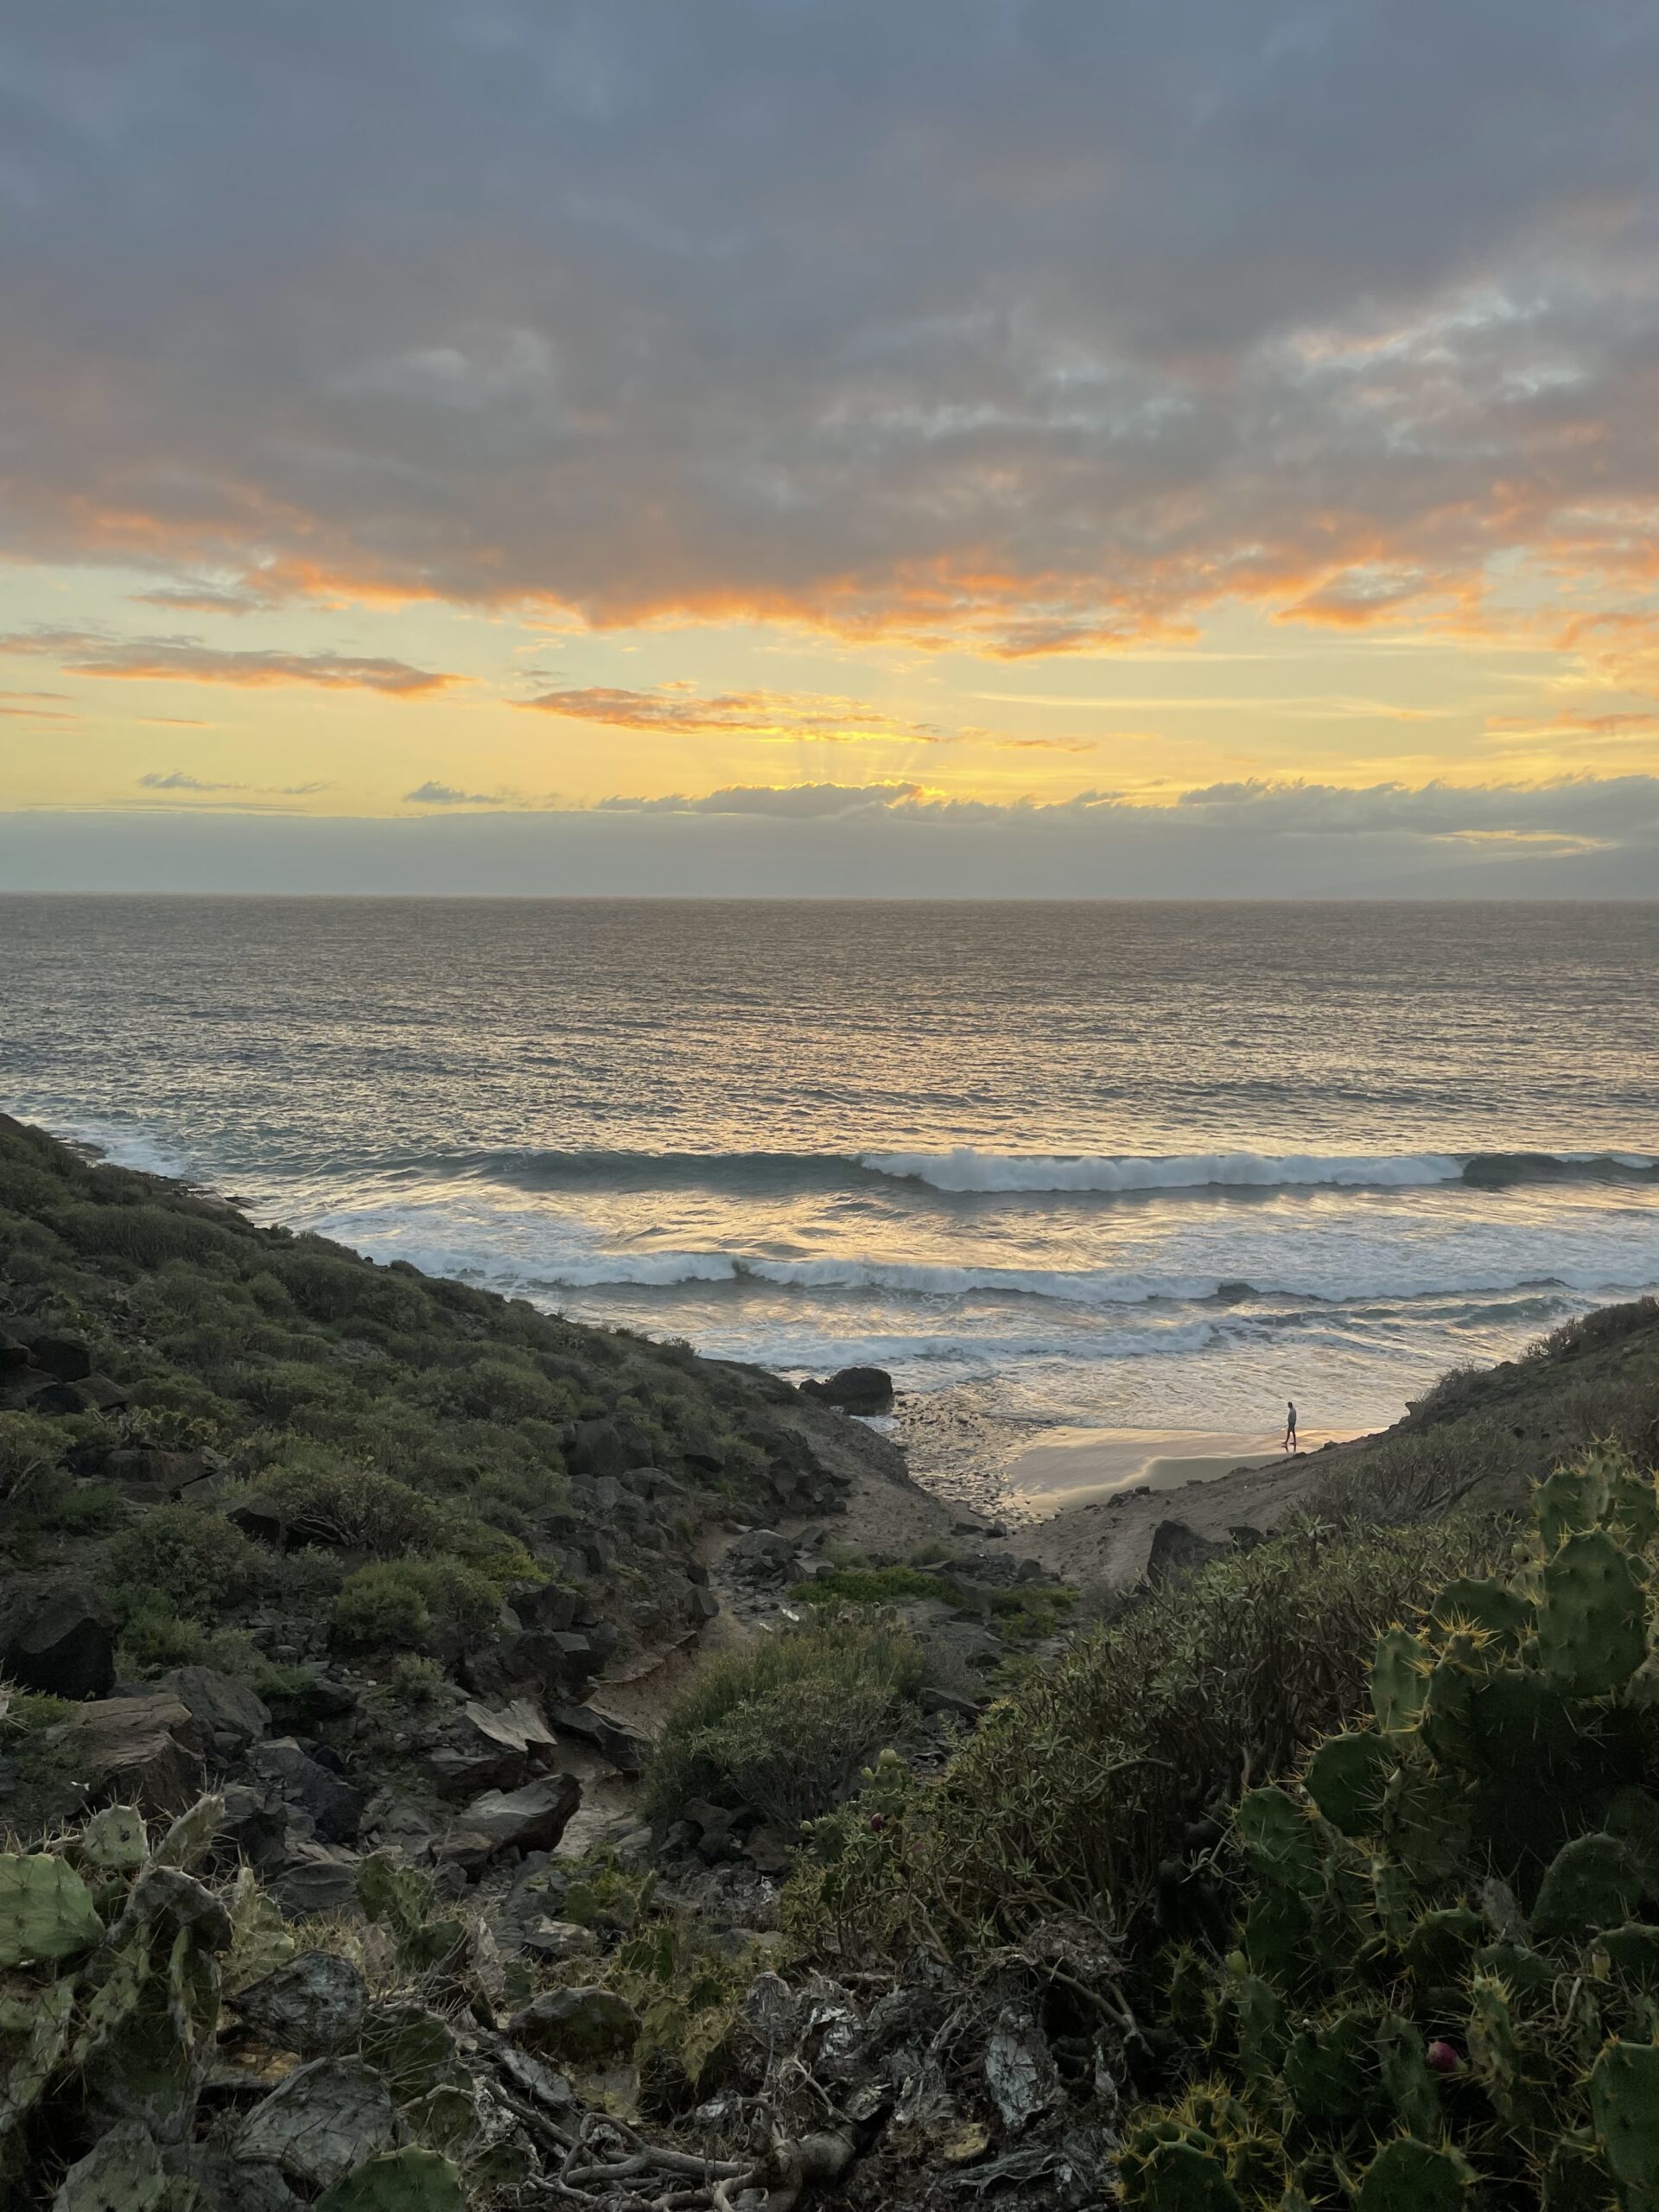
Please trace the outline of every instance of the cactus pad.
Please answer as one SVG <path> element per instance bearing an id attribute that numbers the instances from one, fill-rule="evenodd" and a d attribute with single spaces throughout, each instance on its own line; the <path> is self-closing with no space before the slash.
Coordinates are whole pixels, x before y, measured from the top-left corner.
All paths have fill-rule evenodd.
<path id="1" fill-rule="evenodd" d="M 103 1872 L 124 1872 L 135 1869 L 143 1864 L 148 1846 L 143 1816 L 131 1806 L 111 1806 L 95 1815 L 84 1829 L 75 1847 L 78 1859 L 86 1865 Z"/>
<path id="2" fill-rule="evenodd" d="M 1591 2106 L 1596 2131 L 1624 2203 L 1645 2208 L 1659 2198 L 1659 2045 L 1611 2042 L 1602 2050 L 1590 2074 Z"/>
<path id="3" fill-rule="evenodd" d="M 1632 1560 L 1607 1531 L 1596 1529 L 1568 1535 L 1542 1569 L 1542 1600 L 1537 1611 L 1539 1648 L 1547 1675 L 1560 1686 L 1581 1697 L 1609 1696 L 1635 1672 L 1646 1657 L 1645 1594 Z"/>
<path id="4" fill-rule="evenodd" d="M 84 1881 L 76 1871 L 61 1859 L 45 1854 L 21 1856 L 8 1853 L 0 1857 L 0 1967 L 68 1959 L 86 1951 L 101 1940 L 105 1930 Z"/>
<path id="5" fill-rule="evenodd" d="M 1459 1578 L 1446 1584 L 1434 1599 L 1428 1618 L 1441 1631 L 1471 1628 L 1484 1631 L 1498 1649 L 1511 1656 L 1518 1649 L 1522 1637 L 1532 1623 L 1534 1609 L 1523 1595 L 1494 1580 Z"/>
<path id="6" fill-rule="evenodd" d="M 1427 1688 L 1428 1656 L 1420 1638 L 1405 1628 L 1397 1625 L 1384 1632 L 1378 1640 L 1371 1672 L 1370 1688 L 1373 1708 L 1377 1726 L 1385 1733 L 1400 1733 L 1417 1726 Z"/>
<path id="7" fill-rule="evenodd" d="M 1238 1838 L 1253 1870 L 1262 1881 L 1298 1897 L 1316 1896 L 1322 1885 L 1322 1872 L 1313 1829 L 1295 1801 L 1284 1789 L 1270 1786 L 1249 1790 L 1240 1802 L 1237 1818 Z"/>
<path id="8" fill-rule="evenodd" d="M 1380 1735 L 1357 1732 L 1332 1736 L 1318 1747 L 1306 1770 L 1305 1783 L 1323 1817 L 1345 1836 L 1357 1837 L 1375 1832 L 1382 1791 L 1395 1761 L 1395 1749 Z"/>
<path id="9" fill-rule="evenodd" d="M 1535 1907 L 1534 1925 L 1540 1937 L 1584 1936 L 1603 1929 L 1622 1925 L 1630 1919 L 1644 1886 L 1641 1868 L 1626 1845 L 1612 1835 L 1600 1833 L 1575 1839 L 1562 1848 L 1546 1872 Z"/>
<path id="10" fill-rule="evenodd" d="M 408 2147 L 372 2158 L 330 2187 L 318 2201 L 315 2212 L 464 2212 L 465 2194 L 459 2171 L 449 2159 L 430 2151 Z"/>
<path id="11" fill-rule="evenodd" d="M 1411 2137 L 1404 2135 L 1383 2145 L 1367 2168 L 1352 2198 L 1356 2212 L 1458 2212 L 1474 2178 L 1471 2168 L 1455 2150 L 1434 2148 Z"/>

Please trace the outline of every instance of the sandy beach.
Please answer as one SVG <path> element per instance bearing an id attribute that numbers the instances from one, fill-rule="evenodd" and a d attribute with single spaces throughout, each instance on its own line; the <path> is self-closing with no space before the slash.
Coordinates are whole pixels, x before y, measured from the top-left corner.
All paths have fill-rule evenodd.
<path id="1" fill-rule="evenodd" d="M 1143 1487 L 1158 1491 L 1281 1462 L 1294 1465 L 1277 1434 L 1175 1429 L 1056 1428 L 1047 1431 L 1001 1468 L 1007 1508 L 1025 1516 L 1046 1518 L 1069 1506 Z M 1303 1435 L 1300 1457 L 1337 1439 L 1321 1431 Z"/>

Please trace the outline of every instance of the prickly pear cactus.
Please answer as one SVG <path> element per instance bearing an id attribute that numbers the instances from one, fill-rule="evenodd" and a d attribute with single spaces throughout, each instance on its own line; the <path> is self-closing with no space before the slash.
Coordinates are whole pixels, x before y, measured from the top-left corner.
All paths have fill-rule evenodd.
<path id="1" fill-rule="evenodd" d="M 1370 1682 L 1372 1719 L 1317 1746 L 1302 1783 L 1254 1789 L 1240 1802 L 1236 1833 L 1244 1873 L 1239 1947 L 1207 1970 L 1191 1955 L 1182 1980 L 1182 2018 L 1198 2021 L 1192 2063 L 1213 2069 L 1206 2099 L 1132 2120 L 1121 2174 L 1128 2206 L 1351 2203 L 1357 2212 L 1459 2212 L 1476 2183 L 1492 2203 L 1541 2203 L 1550 2212 L 1659 2212 L 1659 1658 L 1649 1643 L 1650 1599 L 1659 1597 L 1659 1489 L 1616 1453 L 1600 1452 L 1538 1487 L 1533 1529 L 1507 1582 L 1468 1580 L 1446 1586 L 1420 1623 L 1379 1638 Z"/>
<path id="2" fill-rule="evenodd" d="M 143 1863 L 147 1849 L 146 1830 L 143 1816 L 135 1807 L 113 1805 L 92 1815 L 75 1845 L 75 1856 L 79 1863 L 107 1873 L 134 1871 Z"/>
<path id="3" fill-rule="evenodd" d="M 459 2170 L 449 2159 L 430 2151 L 408 2147 L 372 2158 L 325 2191 L 318 2200 L 315 2212 L 464 2212 L 465 2194 Z"/>
<path id="4" fill-rule="evenodd" d="M 25 1856 L 9 1853 L 0 1857 L 0 1968 L 58 1961 L 80 1955 L 101 1941 L 105 1931 L 87 1887 L 79 1873 L 63 1859 L 44 1853 Z"/>

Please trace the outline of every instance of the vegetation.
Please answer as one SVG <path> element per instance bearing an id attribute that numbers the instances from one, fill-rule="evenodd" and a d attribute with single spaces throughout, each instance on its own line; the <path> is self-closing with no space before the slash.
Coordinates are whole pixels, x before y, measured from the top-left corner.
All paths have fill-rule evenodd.
<path id="1" fill-rule="evenodd" d="M 1619 1457 L 1601 1453 L 1544 1483 L 1510 1576 L 1449 1581 L 1416 1631 L 1396 1626 L 1380 1637 L 1369 1678 L 1370 1715 L 1319 1745 L 1296 1787 L 1255 1787 L 1237 1808 L 1245 1912 L 1224 1959 L 1185 1947 L 1172 1960 L 1170 2016 L 1187 2033 L 1192 2083 L 1177 2102 L 1139 2117 L 1123 2166 L 1128 2202 L 1157 2208 L 1352 2201 L 1364 2212 L 1392 2204 L 1458 2207 L 1478 2178 L 1483 2204 L 1646 2207 L 1659 2199 L 1659 1798 L 1649 1793 L 1659 1751 L 1659 1659 L 1649 1618 L 1651 1562 L 1659 1520 L 1655 1484 Z"/>
<path id="2" fill-rule="evenodd" d="M 72 1562 L 95 1580 L 120 1621 L 122 1662 L 130 1675 L 204 1658 L 244 1669 L 262 1663 L 237 1624 L 260 1609 L 311 1625 L 311 1649 L 341 1650 L 374 1669 L 489 1640 L 504 1623 L 503 1600 L 550 1580 L 580 1587 L 588 1605 L 638 1590 L 639 1535 L 613 1569 L 569 1540 L 596 1511 L 570 1488 L 565 1458 L 581 1423 L 608 1424 L 625 1465 L 652 1464 L 676 1475 L 672 1522 L 653 1531 L 664 1554 L 682 1555 L 702 1519 L 750 1495 L 765 1500 L 779 1385 L 622 1332 L 586 1328 L 399 1263 L 380 1268 L 320 1237 L 256 1227 L 230 1206 L 161 1179 L 89 1163 L 41 1133 L 0 1117 L 0 1329 L 48 1330 L 82 1346 L 99 1385 L 40 1410 L 0 1374 L 0 1572 Z M 147 1490 L 143 1455 L 168 1456 L 167 1488 Z"/>
<path id="3" fill-rule="evenodd" d="M 822 1955 L 902 1957 L 918 1942 L 946 1953 L 967 1945 L 1017 1939 L 1033 1924 L 1059 1911 L 1103 1916 L 1122 1936 L 1144 1945 L 1158 1930 L 1158 1870 L 1192 1826 L 1224 1812 L 1243 1784 L 1288 1769 L 1303 1748 L 1356 1710 L 1377 1631 L 1430 1595 L 1448 1575 L 1484 1571 L 1504 1548 L 1489 1522 L 1466 1517 L 1429 1527 L 1344 1535 L 1312 1524 L 1152 1595 L 1028 1677 L 992 1711 L 939 1778 L 894 1783 L 874 1820 L 863 1803 L 816 1824 L 813 1854 L 785 1901 L 792 1932 Z"/>
<path id="4" fill-rule="evenodd" d="M 861 1767 L 887 1741 L 920 1683 L 922 1657 L 914 1639 L 899 1626 L 849 1617 L 798 1628 L 709 1660 L 673 1707 L 646 1782 L 646 1804 L 652 1821 L 666 1827 L 694 1801 L 752 1809 L 791 1834 L 803 1821 L 826 1811 L 848 1790 Z"/>

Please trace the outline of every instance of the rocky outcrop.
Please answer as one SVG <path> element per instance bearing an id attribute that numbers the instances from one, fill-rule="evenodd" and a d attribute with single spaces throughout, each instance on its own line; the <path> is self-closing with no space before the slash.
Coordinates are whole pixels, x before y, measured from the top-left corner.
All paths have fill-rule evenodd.
<path id="1" fill-rule="evenodd" d="M 114 1683 L 115 1616 L 84 1579 L 73 1574 L 12 1576 L 0 1591 L 0 1675 L 27 1688 L 73 1700 L 105 1697 Z"/>
<path id="2" fill-rule="evenodd" d="M 880 1416 L 893 1410 L 894 1391 L 891 1375 L 874 1366 L 855 1366 L 838 1370 L 824 1381 L 806 1380 L 799 1386 L 803 1393 L 845 1413 L 864 1416 Z"/>

